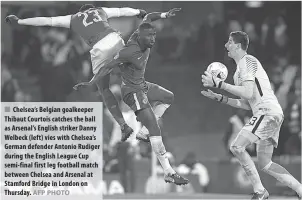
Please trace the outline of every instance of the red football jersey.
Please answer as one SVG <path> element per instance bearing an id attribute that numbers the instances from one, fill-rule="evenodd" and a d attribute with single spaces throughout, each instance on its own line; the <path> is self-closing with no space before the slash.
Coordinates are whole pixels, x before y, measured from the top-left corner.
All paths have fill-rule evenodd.
<path id="1" fill-rule="evenodd" d="M 71 16 L 71 24 L 70 28 L 76 33 L 80 35 L 86 42 L 91 47 L 110 33 L 115 32 L 115 30 L 110 27 L 108 21 L 108 17 L 106 13 L 103 9 L 99 8 L 92 8 L 83 12 L 79 12 Z"/>

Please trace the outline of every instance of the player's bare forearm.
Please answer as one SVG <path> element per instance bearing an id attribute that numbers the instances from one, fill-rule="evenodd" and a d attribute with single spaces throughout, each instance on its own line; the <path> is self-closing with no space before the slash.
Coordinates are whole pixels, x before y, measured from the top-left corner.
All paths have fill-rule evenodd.
<path id="1" fill-rule="evenodd" d="M 97 83 L 98 80 L 102 77 L 103 77 L 111 72 L 113 68 L 118 66 L 121 62 L 118 60 L 113 60 L 106 65 L 100 68 L 100 69 L 97 74 L 95 74 L 89 82 L 83 82 L 79 83 L 73 87 L 76 90 L 78 90 L 79 87 L 87 86 L 91 86 Z"/>
<path id="2" fill-rule="evenodd" d="M 229 84 L 224 82 L 222 85 L 221 89 L 223 89 L 228 92 L 239 97 L 243 98 L 248 100 L 252 98 L 253 92 L 254 82 L 250 81 L 244 81 L 241 86 L 237 86 Z"/>
<path id="3" fill-rule="evenodd" d="M 154 12 L 147 14 L 144 19 L 144 21 L 148 22 L 152 22 L 157 20 L 162 19 L 164 13 L 160 12 Z"/>
<path id="4" fill-rule="evenodd" d="M 145 18 L 144 17 L 144 21 L 151 22 L 155 21 L 159 19 L 169 18 L 175 16 L 176 12 L 180 11 L 182 9 L 180 8 L 174 8 L 172 9 L 167 12 L 154 12 L 147 14 Z"/>
<path id="5" fill-rule="evenodd" d="M 88 82 L 82 82 L 77 84 L 72 88 L 75 90 L 77 90 L 81 87 L 86 86 L 90 86 L 94 84 L 95 82 L 96 75 L 94 75 L 92 79 Z"/>
<path id="6" fill-rule="evenodd" d="M 238 99 L 228 98 L 228 100 L 226 104 L 236 108 L 240 108 L 246 110 L 251 110 L 251 108 L 247 100 L 243 99 Z"/>

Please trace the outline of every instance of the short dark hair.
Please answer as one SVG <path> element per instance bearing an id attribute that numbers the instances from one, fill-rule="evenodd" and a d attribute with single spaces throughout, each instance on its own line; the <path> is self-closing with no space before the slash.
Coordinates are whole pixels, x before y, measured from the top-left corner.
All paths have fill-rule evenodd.
<path id="1" fill-rule="evenodd" d="M 95 8 L 95 6 L 91 4 L 85 4 L 82 6 L 81 7 L 79 10 L 79 12 L 82 12 L 87 10 L 91 8 Z"/>
<path id="2" fill-rule="evenodd" d="M 242 31 L 234 31 L 236 32 L 231 32 L 230 35 L 233 39 L 235 43 L 239 43 L 241 44 L 241 48 L 245 51 L 247 51 L 249 43 L 249 38 L 247 34 L 248 33 L 246 33 Z"/>
<path id="3" fill-rule="evenodd" d="M 151 23 L 145 22 L 139 25 L 139 31 L 145 30 L 148 29 L 153 29 L 154 27 Z"/>

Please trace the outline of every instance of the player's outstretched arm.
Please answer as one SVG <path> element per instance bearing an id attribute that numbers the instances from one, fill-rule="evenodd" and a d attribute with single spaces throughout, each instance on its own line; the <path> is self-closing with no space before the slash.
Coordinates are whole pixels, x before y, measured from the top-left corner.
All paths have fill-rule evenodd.
<path id="1" fill-rule="evenodd" d="M 97 74 L 95 74 L 89 82 L 82 82 L 77 84 L 72 88 L 76 90 L 77 90 L 81 87 L 86 86 L 91 86 L 95 84 L 100 78 L 110 73 L 114 67 L 118 67 L 119 65 L 122 61 L 118 59 L 114 60 L 113 60 L 106 65 L 101 68 L 100 69 Z"/>
<path id="2" fill-rule="evenodd" d="M 124 49 L 120 50 L 118 54 L 114 57 L 114 59 L 105 65 L 101 67 L 97 74 L 94 75 L 92 79 L 88 82 L 86 82 L 80 83 L 73 87 L 76 91 L 79 87 L 84 86 L 90 86 L 94 84 L 102 77 L 108 74 L 112 71 L 113 68 L 117 67 L 122 63 L 130 62 L 135 64 L 137 62 L 135 62 L 140 55 L 141 54 L 137 53 L 137 46 L 133 45 L 133 46 L 122 48 Z"/>
<path id="3" fill-rule="evenodd" d="M 23 19 L 19 19 L 17 16 L 13 15 L 10 15 L 6 17 L 6 22 L 12 25 L 18 25 L 37 26 L 50 26 L 57 27 L 70 28 L 71 15 L 64 16 L 50 17 L 36 17 Z"/>
<path id="4" fill-rule="evenodd" d="M 127 7 L 119 8 L 112 8 L 102 7 L 102 8 L 106 13 L 108 18 L 118 17 L 129 16 L 127 17 L 136 16 L 140 18 L 143 19 L 146 15 L 147 14 L 145 10 L 139 9 L 135 9 Z"/>
<path id="5" fill-rule="evenodd" d="M 202 75 L 202 81 L 204 86 L 207 87 L 212 87 L 219 88 L 225 90 L 230 93 L 237 96 L 247 100 L 249 100 L 251 99 L 253 94 L 254 82 L 250 80 L 244 81 L 241 86 L 237 86 L 226 83 L 225 82 L 209 73 L 206 70 L 204 75 Z"/>
<path id="6" fill-rule="evenodd" d="M 153 12 L 146 15 L 143 21 L 144 22 L 151 22 L 155 21 L 159 19 L 169 18 L 175 16 L 177 12 L 181 10 L 181 8 L 174 8 L 172 9 L 167 12 Z"/>
<path id="7" fill-rule="evenodd" d="M 201 94 L 209 98 L 217 101 L 231 106 L 237 108 L 239 108 L 247 110 L 251 110 L 251 108 L 247 100 L 243 99 L 236 99 L 230 98 L 224 95 L 215 93 L 210 90 L 206 91 L 201 91 Z"/>

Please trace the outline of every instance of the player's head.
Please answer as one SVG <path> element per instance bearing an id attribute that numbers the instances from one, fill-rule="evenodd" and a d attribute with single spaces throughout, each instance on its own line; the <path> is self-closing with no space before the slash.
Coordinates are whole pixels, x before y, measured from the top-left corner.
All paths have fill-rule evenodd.
<path id="1" fill-rule="evenodd" d="M 156 37 L 156 31 L 152 24 L 148 23 L 142 23 L 139 27 L 139 39 L 142 44 L 148 48 L 150 48 L 154 45 Z"/>
<path id="2" fill-rule="evenodd" d="M 81 7 L 79 10 L 79 12 L 83 12 L 91 8 L 95 8 L 95 6 L 91 4 L 85 4 L 82 6 Z"/>
<path id="3" fill-rule="evenodd" d="M 234 58 L 238 53 L 239 52 L 243 51 L 246 52 L 248 48 L 249 42 L 249 38 L 247 34 L 245 32 L 241 31 L 234 31 L 236 32 L 231 32 L 229 38 L 228 42 L 225 45 L 225 47 L 228 51 L 228 56 Z"/>

